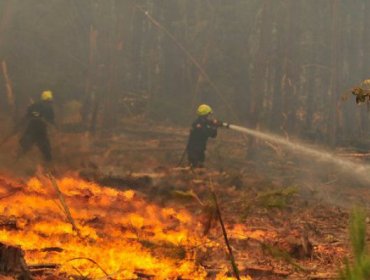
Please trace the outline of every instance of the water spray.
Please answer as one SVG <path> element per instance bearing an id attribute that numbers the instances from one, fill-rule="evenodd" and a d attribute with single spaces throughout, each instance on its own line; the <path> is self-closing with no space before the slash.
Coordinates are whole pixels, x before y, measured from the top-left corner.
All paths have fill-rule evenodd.
<path id="1" fill-rule="evenodd" d="M 346 173 L 355 174 L 365 183 L 370 183 L 370 166 L 362 164 L 359 164 L 349 160 L 339 158 L 339 157 L 322 149 L 314 147 L 309 147 L 308 145 L 297 142 L 299 141 L 292 142 L 274 134 L 261 132 L 256 130 L 240 126 L 230 124 L 228 127 L 233 130 L 259 138 L 263 140 L 270 141 L 284 146 L 290 150 L 297 153 L 301 153 L 313 158 L 315 158 L 322 161 L 331 163 L 339 167 L 343 168 Z"/>

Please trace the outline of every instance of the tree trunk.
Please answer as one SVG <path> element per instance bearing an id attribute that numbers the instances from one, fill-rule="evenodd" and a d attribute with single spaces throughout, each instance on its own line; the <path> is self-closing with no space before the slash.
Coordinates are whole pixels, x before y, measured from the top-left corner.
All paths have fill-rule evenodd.
<path id="1" fill-rule="evenodd" d="M 0 15 L 0 59 L 3 59 L 3 55 L 2 48 L 4 44 L 5 31 L 8 25 L 12 18 L 14 8 L 14 4 L 18 1 L 12 0 L 7 0 L 0 4 L 0 9 L 1 7 L 3 11 L 2 12 Z"/>
<path id="2" fill-rule="evenodd" d="M 328 102 L 332 104 L 329 107 L 329 114 L 327 124 L 327 139 L 330 146 L 334 148 L 336 144 L 337 115 L 336 112 L 337 97 L 338 87 L 337 85 L 338 73 L 339 45 L 340 41 L 339 39 L 341 31 L 339 27 L 339 8 L 340 2 L 337 0 L 333 0 L 331 6 L 332 17 L 331 26 L 331 67 L 330 86 L 328 92 L 329 98 Z"/>
<path id="3" fill-rule="evenodd" d="M 268 65 L 268 61 L 266 58 L 266 54 L 268 54 L 269 45 L 269 39 L 271 36 L 272 27 L 272 23 L 271 19 L 273 15 L 270 1 L 264 0 L 261 5 L 262 11 L 260 19 L 260 31 L 259 46 L 254 64 L 255 69 L 252 75 L 251 95 L 249 111 L 249 117 L 250 127 L 256 129 L 259 124 L 260 116 L 265 93 L 266 73 Z M 254 152 L 253 150 L 255 145 L 256 141 L 254 137 L 250 137 L 248 143 L 248 157 L 253 156 Z M 267 21 L 264 19 L 270 19 Z"/>
<path id="4" fill-rule="evenodd" d="M 14 97 L 12 83 L 8 73 L 8 70 L 7 65 L 5 61 L 2 61 L 2 65 L 1 65 L 3 77 L 4 77 L 6 90 L 7 102 L 8 108 L 9 106 L 10 115 L 15 118 L 15 99 Z"/>

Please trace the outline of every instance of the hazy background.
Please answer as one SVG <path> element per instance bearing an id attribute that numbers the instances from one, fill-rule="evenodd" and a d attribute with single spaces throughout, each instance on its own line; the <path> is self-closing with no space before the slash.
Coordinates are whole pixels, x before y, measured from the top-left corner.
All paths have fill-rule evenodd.
<path id="1" fill-rule="evenodd" d="M 16 119 L 23 114 L 26 105 L 44 89 L 48 88 L 54 91 L 58 109 L 62 118 L 71 118 L 72 112 L 79 112 L 70 121 L 81 123 L 90 128 L 114 128 L 121 118 L 141 116 L 156 120 L 188 125 L 194 117 L 194 110 L 201 101 L 213 106 L 218 116 L 225 120 L 286 135 L 292 135 L 321 144 L 366 146 L 369 133 L 369 115 L 365 106 L 357 107 L 352 97 L 345 103 L 340 102 L 340 96 L 351 87 L 370 77 L 370 31 L 369 27 L 370 2 L 361 0 L 232 0 L 0 0 L 0 59 L 5 62 L 13 90 L 14 102 L 7 97 L 4 75 L 0 75 L 0 114 L 3 119 Z M 193 56 L 197 63 L 207 73 L 209 80 L 190 59 L 189 55 Z M 188 52 L 187 56 L 181 46 Z"/>

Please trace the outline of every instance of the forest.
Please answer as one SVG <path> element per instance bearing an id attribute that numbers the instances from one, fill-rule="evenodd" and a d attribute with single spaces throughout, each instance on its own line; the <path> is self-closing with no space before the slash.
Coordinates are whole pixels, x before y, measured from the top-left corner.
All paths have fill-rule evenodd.
<path id="1" fill-rule="evenodd" d="M 1 4 L 0 43 L 0 56 L 7 69 L 12 85 L 12 96 L 6 95 L 6 83 L 2 78 L 1 115 L 18 117 L 31 98 L 47 87 L 53 90 L 60 110 L 65 111 L 64 106 L 75 104 L 81 106 L 81 122 L 91 122 L 94 113 L 100 127 L 114 127 L 116 120 L 131 114 L 143 114 L 150 118 L 184 124 L 190 123 L 197 104 L 202 102 L 212 104 L 216 113 L 226 120 L 283 134 L 289 134 L 331 145 L 339 145 L 366 138 L 368 134 L 368 116 L 366 108 L 359 108 L 352 102 L 342 102 L 341 95 L 369 77 L 367 50 L 370 31 L 366 29 L 366 16 L 370 4 L 365 1 L 280 1 L 264 0 L 232 1 L 168 1 L 119 0 L 95 1 L 91 0 L 71 1 L 46 0 L 32 1 L 2 0 Z M 138 106 L 131 108 L 133 102 Z"/>
<path id="2" fill-rule="evenodd" d="M 342 279 L 365 280 L 370 278 L 370 256 L 367 252 L 366 229 L 369 225 L 370 141 L 370 29 L 366 30 L 370 1 L 363 0 L 35 0 L 0 0 L 0 280 L 27 279 L 87 279 Z M 31 105 L 37 103 L 45 91 L 50 95 L 55 113 L 55 125 L 47 127 L 53 159 L 46 157 L 41 145 L 24 155 L 19 153 L 25 133 L 25 119 Z M 219 123 L 217 138 L 209 140 L 204 168 L 193 168 L 187 161 L 189 131 L 201 104 L 208 104 Z"/>

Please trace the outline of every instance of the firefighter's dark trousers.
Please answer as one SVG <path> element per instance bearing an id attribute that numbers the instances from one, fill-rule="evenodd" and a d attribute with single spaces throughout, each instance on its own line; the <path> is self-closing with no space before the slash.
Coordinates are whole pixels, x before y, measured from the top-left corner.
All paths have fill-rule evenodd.
<path id="1" fill-rule="evenodd" d="M 21 154 L 25 154 L 26 153 L 35 145 L 38 147 L 42 154 L 45 161 L 49 162 L 52 160 L 51 149 L 49 138 L 47 133 L 47 129 L 42 129 L 36 128 L 36 129 L 31 126 L 29 126 L 24 133 L 21 138 L 20 141 L 21 150 Z"/>
<path id="2" fill-rule="evenodd" d="M 195 168 L 198 167 L 202 167 L 204 166 L 205 156 L 205 152 L 204 150 L 196 149 L 189 149 L 188 152 L 188 160 L 191 166 Z"/>

